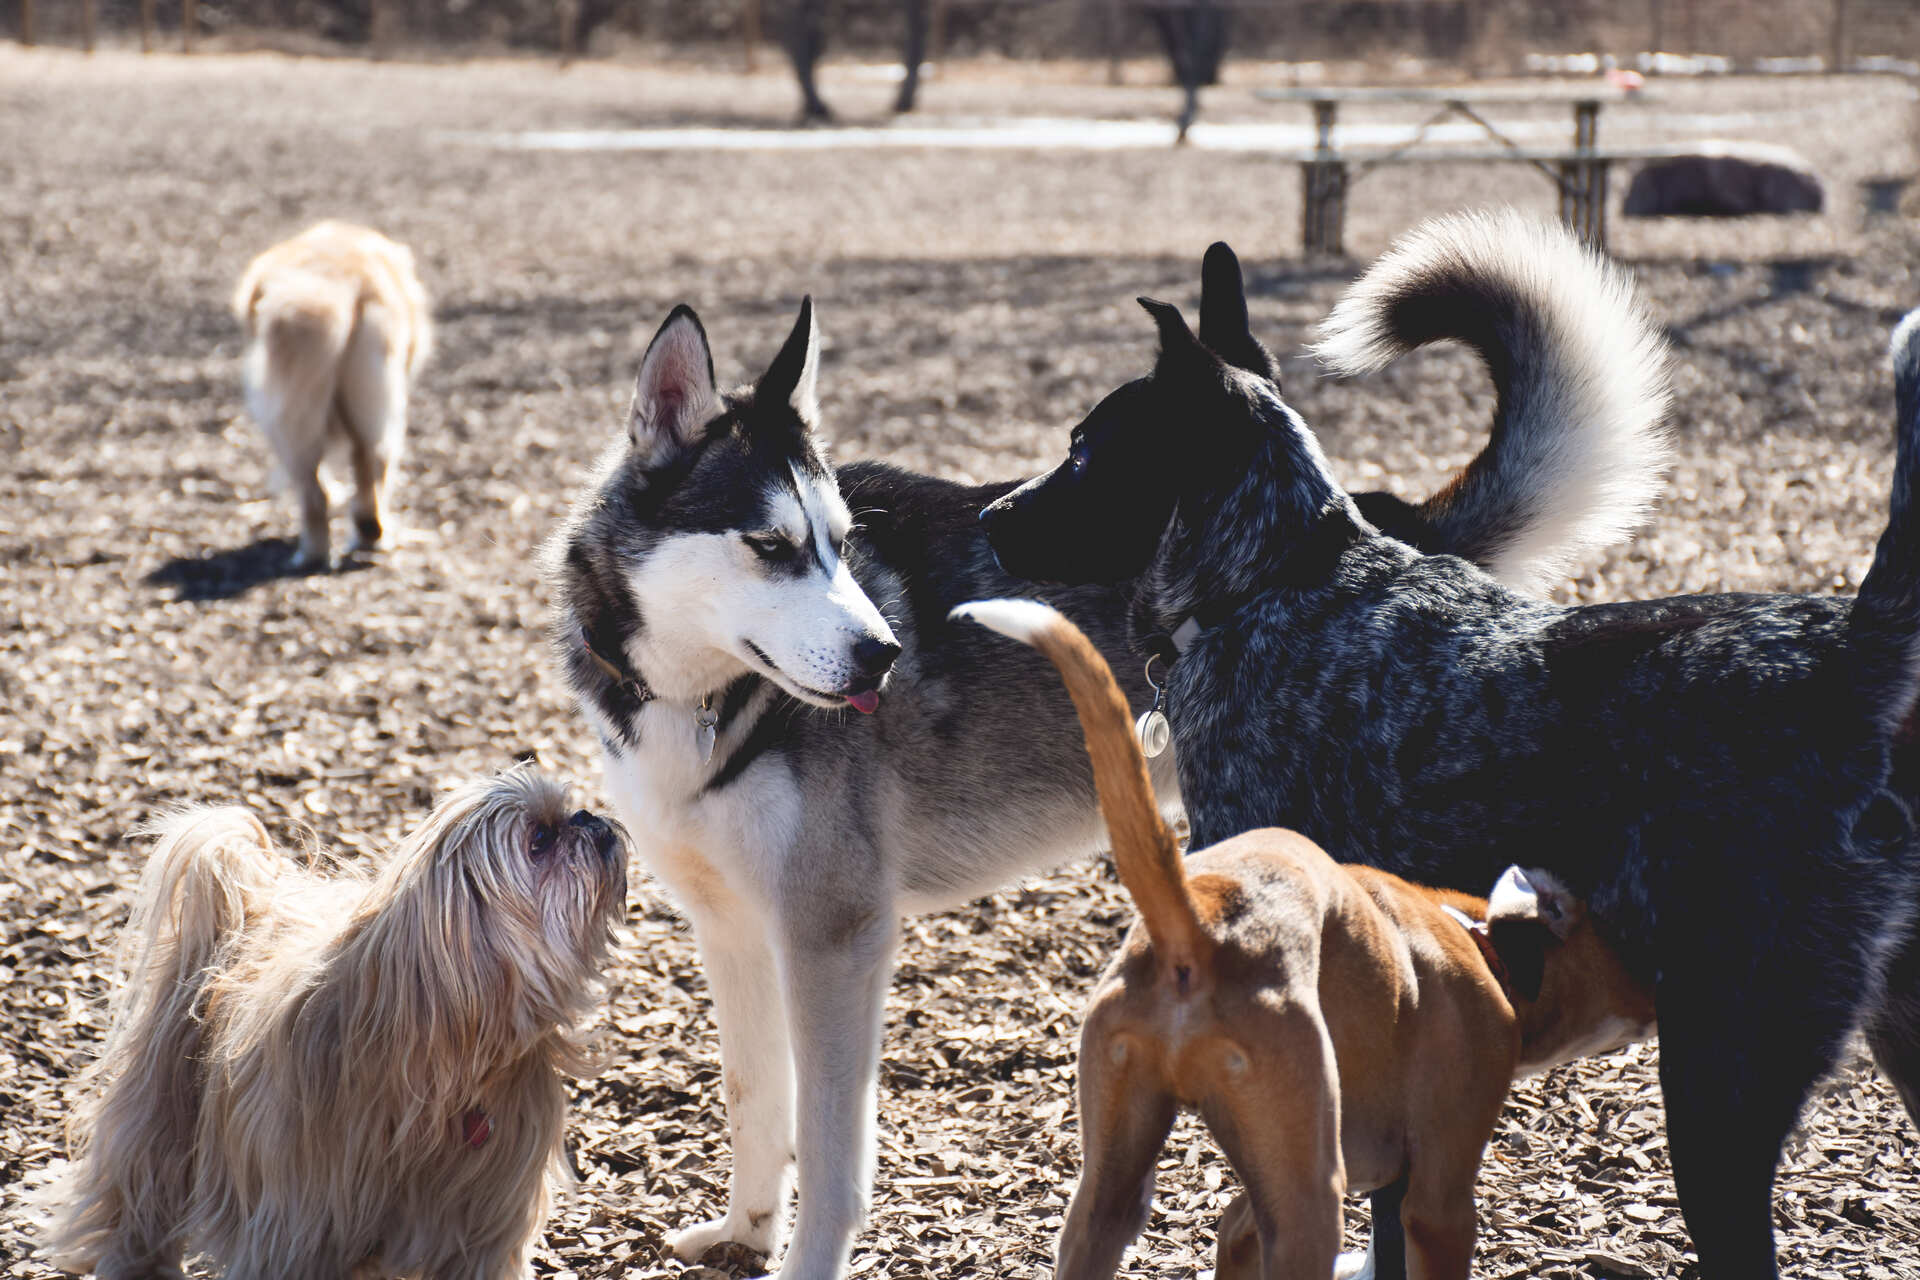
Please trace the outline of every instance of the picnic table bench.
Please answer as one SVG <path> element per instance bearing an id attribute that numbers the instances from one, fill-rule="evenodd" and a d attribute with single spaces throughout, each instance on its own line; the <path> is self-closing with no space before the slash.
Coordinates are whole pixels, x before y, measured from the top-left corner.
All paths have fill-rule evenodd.
<path id="1" fill-rule="evenodd" d="M 1317 138 L 1314 149 L 1281 154 L 1301 164 L 1303 195 L 1303 251 L 1307 256 L 1342 255 L 1346 198 L 1350 185 L 1377 167 L 1403 163 L 1526 163 L 1541 171 L 1559 189 L 1559 216 L 1586 242 L 1604 251 L 1610 167 L 1614 162 L 1684 155 L 1686 147 L 1600 148 L 1597 125 L 1603 105 L 1645 96 L 1609 85 L 1564 86 L 1385 87 L 1299 87 L 1256 90 L 1260 101 L 1312 104 Z M 1339 107 L 1346 103 L 1430 104 L 1439 108 L 1411 137 L 1390 146 L 1340 147 L 1336 138 Z M 1479 111 L 1487 105 L 1565 103 L 1572 107 L 1573 127 L 1570 147 L 1528 147 L 1517 142 Z M 1495 145 L 1491 147 L 1424 146 L 1433 127 L 1453 116 L 1474 122 Z"/>

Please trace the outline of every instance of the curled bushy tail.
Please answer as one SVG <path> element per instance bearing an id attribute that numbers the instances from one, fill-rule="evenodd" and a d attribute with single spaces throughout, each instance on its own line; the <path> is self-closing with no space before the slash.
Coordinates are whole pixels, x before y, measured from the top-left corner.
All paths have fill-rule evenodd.
<path id="1" fill-rule="evenodd" d="M 1516 586 L 1539 588 L 1563 572 L 1577 555 L 1618 541 L 1644 519 L 1662 481 L 1671 448 L 1662 422 L 1669 403 L 1664 340 L 1645 315 L 1629 279 L 1555 223 L 1510 211 L 1449 216 L 1430 221 L 1401 240 L 1346 292 L 1322 326 L 1315 354 L 1338 375 L 1351 376 L 1376 370 L 1419 346 L 1449 338 L 1464 342 L 1482 357 L 1496 386 L 1497 402 L 1490 442 L 1454 481 L 1415 510 L 1442 546 Z"/>
<path id="2" fill-rule="evenodd" d="M 1126 700 L 1102 655 L 1074 624 L 1050 606 L 1032 600 L 986 600 L 960 605 L 949 616 L 971 620 L 1039 650 L 1060 672 L 1080 718 L 1102 812 L 1108 826 L 1119 877 L 1135 903 L 1163 970 L 1181 973 L 1184 986 L 1199 981 L 1207 971 L 1214 947 L 1191 898 L 1177 841 L 1160 814 Z"/>
<path id="3" fill-rule="evenodd" d="M 164 1275 L 166 1258 L 178 1258 L 186 1204 L 192 1188 L 192 1151 L 199 1099 L 199 1040 L 206 978 L 238 931 L 265 907 L 281 861 L 263 827 L 251 813 L 239 808 L 192 808 L 167 818 L 154 829 L 159 840 L 141 876 L 121 953 L 125 983 L 111 1000 L 111 1022 L 101 1055 L 82 1077 L 83 1095 L 67 1127 L 74 1165 L 67 1183 L 55 1192 L 59 1211 L 49 1252 L 73 1269 L 149 1267 Z"/>
<path id="4" fill-rule="evenodd" d="M 1887 524 L 1850 616 L 1850 665 L 1856 669 L 1855 686 L 1874 699 L 1890 732 L 1905 722 L 1920 691 L 1920 529 L 1916 528 L 1913 506 L 1916 480 L 1920 480 L 1920 309 L 1908 314 L 1896 329 L 1891 342 L 1896 404 L 1896 457 Z"/>

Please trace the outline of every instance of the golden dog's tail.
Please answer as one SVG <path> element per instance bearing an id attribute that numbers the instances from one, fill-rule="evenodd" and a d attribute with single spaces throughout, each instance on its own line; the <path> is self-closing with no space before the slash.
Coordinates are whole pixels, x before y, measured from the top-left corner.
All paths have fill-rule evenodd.
<path id="1" fill-rule="evenodd" d="M 1127 703 L 1103 656 L 1073 623 L 1044 603 L 1026 600 L 991 600 L 968 603 L 953 610 L 951 617 L 969 619 L 1038 650 L 1058 668 L 1079 714 L 1102 811 L 1110 833 L 1115 861 L 1122 883 L 1135 902 L 1159 960 L 1187 981 L 1205 971 L 1214 949 L 1191 896 L 1176 839 L 1160 814 Z"/>
<path id="2" fill-rule="evenodd" d="M 126 981 L 110 1002 L 111 1020 L 101 1055 L 83 1074 L 82 1096 L 67 1124 L 73 1167 L 53 1197 L 58 1216 L 47 1248 L 71 1270 L 129 1261 L 115 1253 L 134 1241 L 176 1245 L 185 1199 L 190 1193 L 206 986 L 238 930 L 267 905 L 281 860 L 260 822 L 245 809 L 194 807 L 165 818 L 152 831 L 160 838 L 140 878 L 124 937 L 121 965 Z"/>

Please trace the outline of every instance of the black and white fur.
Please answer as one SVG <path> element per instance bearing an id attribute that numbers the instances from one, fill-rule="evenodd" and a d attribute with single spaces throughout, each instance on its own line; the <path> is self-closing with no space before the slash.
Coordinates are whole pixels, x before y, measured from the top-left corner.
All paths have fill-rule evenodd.
<path id="1" fill-rule="evenodd" d="M 1046 661 L 946 617 L 958 603 L 1036 590 L 997 567 L 976 517 L 1015 485 L 964 486 L 867 461 L 829 469 L 814 436 L 817 344 L 809 312 L 757 385 L 724 395 L 715 389 L 704 331 L 685 308 L 664 324 L 642 363 L 629 434 L 615 443 L 551 549 L 559 606 L 553 635 L 565 678 L 602 743 L 608 784 L 641 861 L 670 889 L 693 925 L 715 1000 L 734 1163 L 725 1215 L 677 1233 L 671 1246 L 689 1259 L 724 1239 L 771 1250 L 797 1158 L 801 1208 L 781 1273 L 793 1280 L 840 1277 L 869 1197 L 882 1000 L 902 915 L 954 906 L 1101 845 L 1103 832 L 1072 704 Z M 1137 710 L 1148 691 L 1127 641 L 1127 594 L 1110 587 L 1040 590 L 1109 654 Z M 1238 267 L 1223 247 L 1209 255 L 1202 313 L 1246 318 Z M 750 540 L 805 518 L 811 567 L 799 577 L 763 561 Z M 836 685 L 863 641 L 900 645 L 884 687 Z M 1530 531 L 1495 491 L 1476 491 L 1455 524 Z M 1586 416 L 1531 420 L 1516 434 L 1606 431 L 1618 405 Z M 880 696 L 878 714 L 852 717 L 811 692 Z M 703 760 L 695 714 L 708 694 L 718 721 L 712 759 Z M 1160 758 L 1154 783 L 1172 801 L 1171 757 Z"/>
<path id="2" fill-rule="evenodd" d="M 1153 427 L 1124 437 L 1078 428 L 1068 461 L 986 513 L 994 548 L 1038 577 L 1070 583 L 1122 570 L 1140 574 L 1132 608 L 1140 632 L 1166 634 L 1197 617 L 1203 625 L 1171 670 L 1167 696 L 1194 845 L 1272 824 L 1298 829 L 1336 856 L 1444 887 L 1484 884 L 1524 853 L 1585 897 L 1630 971 L 1655 989 L 1669 1137 L 1678 1193 L 1707 1276 L 1774 1276 L 1770 1189 L 1779 1150 L 1808 1091 L 1864 1016 L 1883 1038 L 1900 1017 L 1878 997 L 1890 958 L 1910 929 L 1917 883 L 1908 806 L 1889 784 L 1891 740 L 1910 714 L 1920 676 L 1920 536 L 1911 507 L 1920 437 L 1920 347 L 1913 324 L 1901 329 L 1898 459 L 1889 525 L 1852 610 L 1797 596 L 1702 597 L 1567 609 L 1527 599 L 1461 558 L 1425 555 L 1377 530 L 1332 480 L 1316 441 L 1270 381 L 1227 364 L 1189 331 L 1176 308 L 1143 299 L 1161 331 L 1162 350 L 1152 374 L 1120 392 Z M 1089 520 L 1088 540 L 1148 549 L 1134 565 L 1008 535 Z M 1458 263 L 1518 242 L 1497 220 L 1444 223 L 1426 239 L 1459 247 Z M 1100 474 L 1124 474 L 1149 462 L 1165 479 L 1159 504 L 1119 507 L 1098 491 Z M 1432 316 L 1426 299 L 1386 306 L 1387 316 Z M 1914 1063 L 1882 1060 L 1912 1098 Z"/>

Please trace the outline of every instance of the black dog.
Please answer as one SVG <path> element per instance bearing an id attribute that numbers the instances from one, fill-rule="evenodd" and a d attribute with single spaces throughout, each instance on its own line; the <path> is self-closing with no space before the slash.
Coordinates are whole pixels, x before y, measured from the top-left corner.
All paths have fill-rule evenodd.
<path id="1" fill-rule="evenodd" d="M 1630 969 L 1655 989 L 1670 1146 L 1681 1203 L 1706 1275 L 1721 1280 L 1775 1276 L 1769 1194 L 1780 1147 L 1806 1095 L 1862 1016 L 1875 1015 L 1875 1046 L 1911 1104 L 1916 1094 L 1913 1001 L 1879 1001 L 1889 961 L 1908 935 L 1919 881 L 1907 808 L 1889 786 L 1890 748 L 1920 688 L 1920 537 L 1910 507 L 1920 449 L 1920 319 L 1897 335 L 1898 459 L 1888 527 L 1852 608 L 1796 596 L 1703 597 L 1568 609 L 1525 600 L 1453 556 L 1426 557 L 1373 527 L 1331 478 L 1315 441 L 1269 380 L 1228 364 L 1190 333 L 1175 307 L 1145 300 L 1163 343 L 1153 374 L 1114 393 L 1076 431 L 1068 461 L 983 511 L 989 540 L 1014 573 L 1057 582 L 1137 578 L 1133 623 L 1141 635 L 1188 636 L 1169 679 L 1170 712 L 1195 848 L 1251 828 L 1281 824 L 1301 831 L 1336 855 L 1432 884 L 1468 888 L 1524 856 L 1550 869 L 1588 903 Z M 1500 218 L 1444 226 L 1468 257 L 1500 254 L 1525 228 Z M 1433 308 L 1388 309 L 1401 347 L 1445 333 Z"/>

